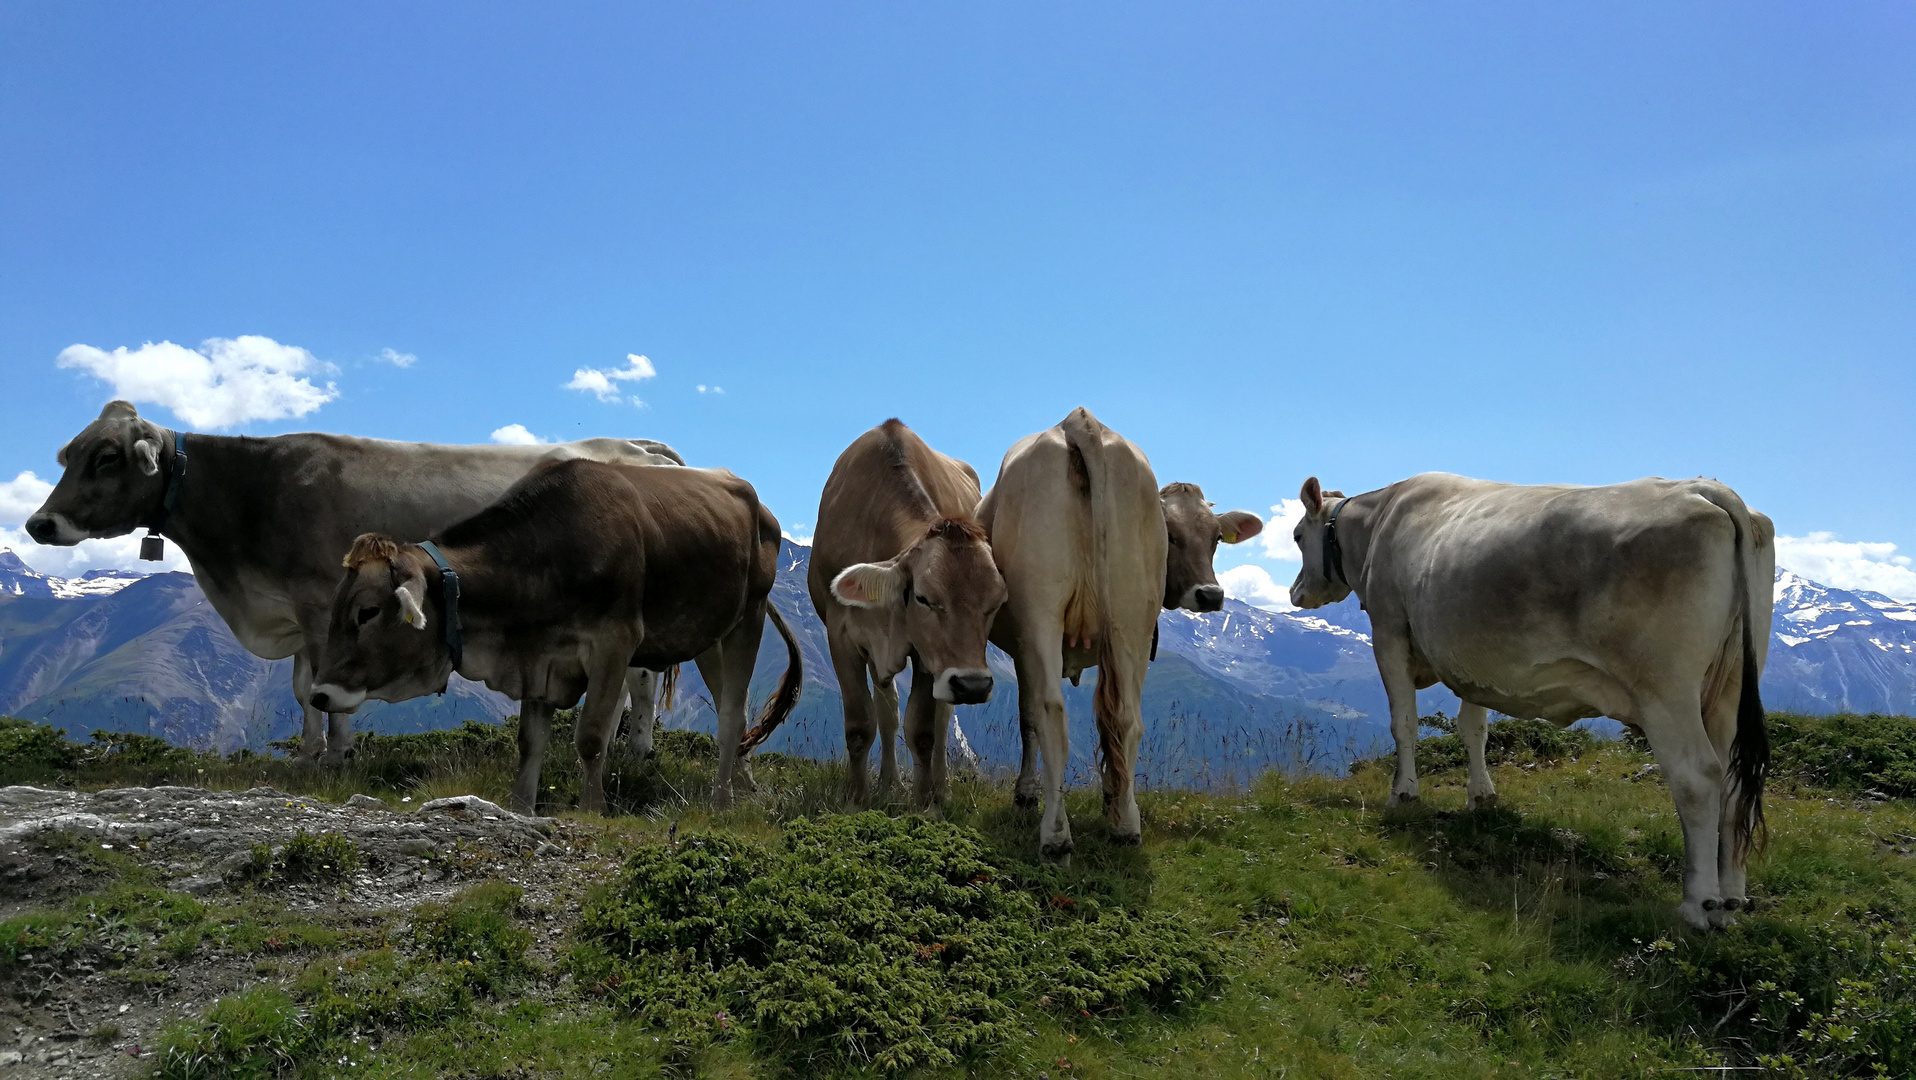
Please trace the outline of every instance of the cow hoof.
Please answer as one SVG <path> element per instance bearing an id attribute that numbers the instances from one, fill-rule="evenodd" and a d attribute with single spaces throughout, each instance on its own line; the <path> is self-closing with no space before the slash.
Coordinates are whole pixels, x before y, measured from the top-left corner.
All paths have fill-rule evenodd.
<path id="1" fill-rule="evenodd" d="M 1142 843 L 1141 833 L 1119 833 L 1111 835 L 1111 842 L 1113 846 L 1124 847 L 1139 847 Z"/>
<path id="2" fill-rule="evenodd" d="M 1014 794 L 1014 807 L 1021 810 L 1030 810 L 1035 809 L 1039 806 L 1040 800 L 1037 794 L 1018 792 Z"/>
<path id="3" fill-rule="evenodd" d="M 1706 912 L 1713 912 L 1718 910 L 1723 907 L 1723 903 L 1720 899 L 1714 898 L 1707 898 L 1700 902 L 1702 909 Z"/>
<path id="4" fill-rule="evenodd" d="M 1498 796 L 1493 792 L 1492 794 L 1478 796 L 1467 799 L 1466 810 L 1471 811 L 1476 811 L 1492 809 L 1498 804 Z"/>
<path id="5" fill-rule="evenodd" d="M 1401 793 L 1393 792 L 1387 805 L 1393 807 L 1417 803 L 1419 799 L 1419 795 L 1415 793 Z"/>
<path id="6" fill-rule="evenodd" d="M 1067 865 L 1074 851 L 1074 844 L 1070 839 L 1041 845 L 1041 855 L 1046 861 L 1056 863 L 1060 865 Z"/>
<path id="7" fill-rule="evenodd" d="M 333 768 L 344 767 L 348 753 L 329 749 L 318 755 L 318 764 L 325 767 Z"/>
<path id="8" fill-rule="evenodd" d="M 1739 897 L 1726 897 L 1723 901 L 1723 907 L 1725 911 L 1734 912 L 1744 908 L 1748 905 L 1747 899 Z"/>
<path id="9" fill-rule="evenodd" d="M 1678 913 L 1685 923 L 1698 930 L 1708 930 L 1713 928 L 1711 913 L 1705 911 L 1700 903 L 1686 901 L 1679 906 Z"/>

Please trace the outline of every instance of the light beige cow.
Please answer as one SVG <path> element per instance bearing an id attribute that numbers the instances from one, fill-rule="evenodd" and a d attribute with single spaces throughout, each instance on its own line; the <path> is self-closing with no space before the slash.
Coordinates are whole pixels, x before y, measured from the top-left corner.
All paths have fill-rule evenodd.
<path id="1" fill-rule="evenodd" d="M 1770 754 L 1758 684 L 1766 657 L 1773 602 L 1774 526 L 1720 482 L 1649 479 L 1601 487 L 1507 485 L 1430 472 L 1349 499 L 1309 478 L 1300 491 L 1306 514 L 1294 533 L 1304 563 L 1290 591 L 1293 604 L 1312 609 L 1356 593 L 1370 615 L 1375 656 L 1390 704 L 1397 754 L 1392 803 L 1417 799 L 1415 690 L 1441 681 L 1464 701 L 1458 725 L 1469 758 L 1468 800 L 1478 806 L 1495 794 L 1484 760 L 1486 709 L 1567 724 L 1604 715 L 1638 728 L 1651 744 L 1674 799 L 1687 844 L 1680 915 L 1695 927 L 1724 926 L 1746 901 L 1746 856 L 1763 831 L 1762 794 Z"/>
<path id="2" fill-rule="evenodd" d="M 1118 843 L 1139 843 L 1142 829 L 1134 791 L 1135 759 L 1142 732 L 1141 694 L 1166 579 L 1167 533 L 1158 484 L 1144 453 L 1080 407 L 1056 426 L 1020 440 L 1005 456 L 996 482 L 978 509 L 1008 593 L 990 638 L 1014 660 L 1019 687 L 1021 722 L 1035 731 L 1042 760 L 1044 810 L 1040 828 L 1040 850 L 1047 859 L 1068 860 L 1074 845 L 1063 800 L 1069 734 L 1060 680 L 1094 666 L 1099 669 L 1094 701 L 1106 814 Z M 1037 795 L 1021 782 L 1021 800 Z"/>

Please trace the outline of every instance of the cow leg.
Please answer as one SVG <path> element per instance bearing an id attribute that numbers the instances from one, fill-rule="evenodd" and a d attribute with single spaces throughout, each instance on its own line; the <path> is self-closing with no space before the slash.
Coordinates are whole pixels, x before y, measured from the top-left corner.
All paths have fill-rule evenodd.
<path id="1" fill-rule="evenodd" d="M 760 600 L 720 641 L 718 645 L 699 657 L 700 672 L 713 692 L 717 713 L 718 768 L 712 796 L 714 809 L 728 809 L 733 799 L 733 781 L 741 766 L 739 745 L 746 729 L 749 687 L 765 623 L 764 601 Z"/>
<path id="2" fill-rule="evenodd" d="M 868 666 L 854 645 L 835 635 L 829 635 L 828 646 L 840 689 L 844 715 L 847 762 L 846 801 L 854 807 L 862 808 L 868 805 L 868 758 L 875 732 L 872 695 L 868 682 Z"/>
<path id="3" fill-rule="evenodd" d="M 1055 629 L 1049 633 L 1029 635 L 1014 659 L 1021 693 L 1021 714 L 1029 692 L 1036 699 L 1028 715 L 1036 730 L 1043 772 L 1043 814 L 1040 825 L 1040 850 L 1042 857 L 1067 865 L 1074 847 L 1064 801 L 1065 777 L 1069 751 L 1067 718 L 1060 683 L 1062 676 L 1062 631 Z"/>
<path id="4" fill-rule="evenodd" d="M 1487 711 L 1484 707 L 1466 701 L 1461 703 L 1457 717 L 1457 731 L 1466 751 L 1468 772 L 1466 809 L 1474 811 L 1494 804 L 1497 798 L 1494 784 L 1487 768 L 1486 755 L 1487 727 Z"/>
<path id="5" fill-rule="evenodd" d="M 1118 712 L 1117 753 L 1102 761 L 1102 773 L 1105 813 L 1112 832 L 1112 841 L 1117 844 L 1140 844 L 1142 839 L 1141 818 L 1135 796 L 1135 766 L 1142 733 L 1141 695 L 1146 656 L 1128 657 L 1121 676 L 1120 703 Z M 1108 676 L 1102 669 L 1097 673 L 1100 681 Z"/>
<path id="6" fill-rule="evenodd" d="M 1040 749 L 1035 719 L 1042 714 L 1044 709 L 1042 688 L 1035 682 L 1027 682 L 1020 675 L 1018 716 L 1021 741 L 1021 758 L 1019 775 L 1014 788 L 1014 805 L 1026 809 L 1036 808 L 1040 804 L 1043 785 L 1040 770 Z"/>
<path id="7" fill-rule="evenodd" d="M 642 760 L 654 757 L 653 732 L 656 716 L 658 674 L 644 668 L 633 667 L 626 670 L 624 683 L 630 697 L 631 725 L 628 735 L 628 750 L 635 759 Z"/>
<path id="8" fill-rule="evenodd" d="M 1673 799 L 1685 839 L 1685 864 L 1680 915 L 1687 923 L 1700 929 L 1727 926 L 1733 921 L 1723 904 L 1719 880 L 1719 851 L 1727 771 L 1704 729 L 1699 705 L 1694 701 L 1672 708 L 1659 702 L 1647 705 L 1637 723 L 1651 745 Z"/>
<path id="9" fill-rule="evenodd" d="M 1396 768 L 1388 806 L 1417 801 L 1419 794 L 1415 756 L 1418 734 L 1418 722 L 1415 685 L 1410 668 L 1409 643 L 1398 632 L 1380 632 L 1374 619 L 1373 651 L 1386 692 L 1391 714 L 1391 727 L 1396 749 Z"/>
<path id="10" fill-rule="evenodd" d="M 302 711 L 303 722 L 301 742 L 297 754 L 297 759 L 306 764 L 316 763 L 324 752 L 327 734 L 328 716 L 308 704 L 311 694 L 314 665 L 304 652 L 295 655 L 293 674 L 293 691 Z"/>
<path id="11" fill-rule="evenodd" d="M 933 692 L 934 677 L 914 663 L 912 667 L 912 682 L 905 713 L 905 737 L 912 754 L 914 767 L 913 809 L 942 816 L 946 793 L 945 743 L 944 732 L 949 724 L 952 706 L 934 699 Z"/>
<path id="12" fill-rule="evenodd" d="M 896 749 L 899 726 L 899 706 L 895 677 L 883 677 L 874 669 L 871 674 L 872 706 L 877 726 L 880 759 L 878 789 L 879 793 L 888 793 L 895 790 L 900 780 Z"/>
<path id="13" fill-rule="evenodd" d="M 1721 804 L 1718 840 L 1718 884 L 1726 912 L 1733 912 L 1748 905 L 1746 859 L 1738 857 L 1736 845 L 1736 821 L 1735 804 L 1740 787 L 1728 768 L 1735 732 L 1737 707 L 1740 702 L 1738 694 L 1718 694 L 1715 704 L 1714 713 L 1705 724 L 1712 747 L 1725 770 L 1725 779 Z"/>
<path id="14" fill-rule="evenodd" d="M 528 815 L 536 813 L 541 767 L 550 735 L 552 708 L 547 704 L 531 701 L 521 701 L 519 738 L 520 756 L 519 771 L 513 788 L 511 810 Z"/>
<path id="15" fill-rule="evenodd" d="M 630 649 L 615 655 L 612 661 L 598 665 L 599 669 L 590 675 L 586 696 L 575 716 L 575 742 L 580 755 L 582 774 L 580 810 L 589 813 L 604 814 L 603 770 L 608 747 L 616 732 L 622 702 L 626 695 L 626 659 L 632 653 Z"/>

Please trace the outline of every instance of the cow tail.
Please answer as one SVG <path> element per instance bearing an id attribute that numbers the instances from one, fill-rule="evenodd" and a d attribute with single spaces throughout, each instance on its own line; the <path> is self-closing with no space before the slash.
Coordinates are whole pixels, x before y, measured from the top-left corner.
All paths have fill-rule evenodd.
<path id="1" fill-rule="evenodd" d="M 1742 665 L 1737 722 L 1730 755 L 1729 772 L 1736 786 L 1734 840 L 1736 858 L 1745 860 L 1752 850 L 1761 851 L 1768 840 L 1762 799 L 1772 756 L 1760 692 L 1760 671 L 1756 655 L 1750 565 L 1758 536 L 1745 504 L 1724 488 L 1704 496 L 1728 514 L 1735 530 L 1736 549 L 1734 578 L 1742 627 Z"/>
<path id="2" fill-rule="evenodd" d="M 672 664 L 664 670 L 660 681 L 656 711 L 661 714 L 668 712 L 674 707 L 680 670 L 680 664 Z"/>
<path id="3" fill-rule="evenodd" d="M 802 687 L 802 656 L 794 636 L 776 607 L 768 601 L 765 608 L 766 614 L 784 641 L 788 652 L 787 666 L 775 693 L 762 708 L 753 727 L 742 737 L 739 749 L 741 757 L 748 755 L 768 739 L 789 716 L 798 703 Z"/>
<path id="4" fill-rule="evenodd" d="M 1094 588 L 1096 592 L 1096 623 L 1099 642 L 1097 664 L 1099 671 L 1093 695 L 1094 718 L 1099 738 L 1099 757 L 1107 766 L 1122 761 L 1122 680 L 1110 613 L 1110 599 L 1117 594 L 1113 586 L 1109 534 L 1118 516 L 1111 504 L 1113 496 L 1103 444 L 1104 428 L 1089 412 L 1081 407 L 1073 411 L 1060 425 L 1068 446 L 1074 451 L 1084 467 L 1087 480 Z"/>

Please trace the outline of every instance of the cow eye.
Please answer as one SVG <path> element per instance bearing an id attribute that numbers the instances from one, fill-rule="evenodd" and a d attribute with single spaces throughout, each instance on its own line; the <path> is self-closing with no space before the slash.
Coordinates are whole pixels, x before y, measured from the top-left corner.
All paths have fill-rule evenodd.
<path id="1" fill-rule="evenodd" d="M 914 600 L 918 603 L 927 607 L 933 606 L 930 600 L 925 596 L 921 594 L 914 594 Z"/>
<path id="2" fill-rule="evenodd" d="M 109 450 L 100 454 L 96 461 L 96 470 L 102 472 L 109 472 L 117 469 L 121 462 L 121 455 L 116 451 Z"/>
<path id="3" fill-rule="evenodd" d="M 362 626 L 373 620 L 379 614 L 380 608 L 376 606 L 371 606 L 367 607 L 362 607 L 357 614 L 357 623 Z"/>

